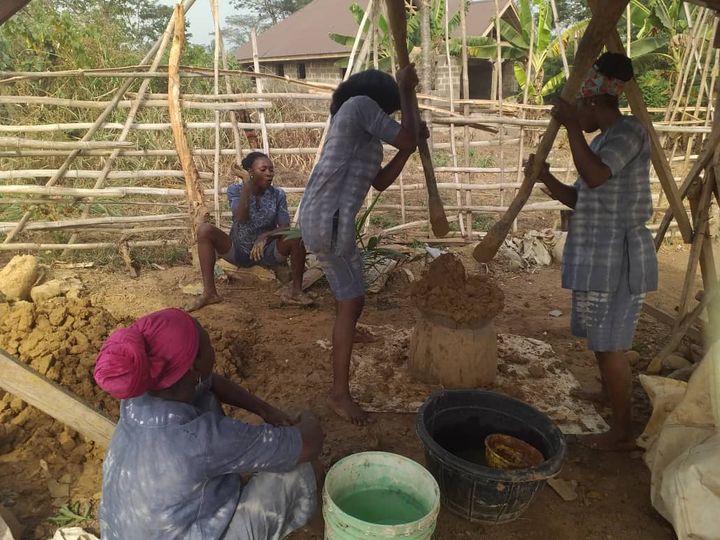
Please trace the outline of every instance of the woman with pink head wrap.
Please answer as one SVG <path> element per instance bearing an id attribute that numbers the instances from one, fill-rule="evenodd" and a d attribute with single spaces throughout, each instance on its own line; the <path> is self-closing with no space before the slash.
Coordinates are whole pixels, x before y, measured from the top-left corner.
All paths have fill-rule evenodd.
<path id="1" fill-rule="evenodd" d="M 197 321 L 182 310 L 166 309 L 141 318 L 128 327 L 117 330 L 106 340 L 97 358 L 94 374 L 97 384 L 111 395 L 122 400 L 120 418 L 103 465 L 103 495 L 100 510 L 101 535 L 108 539 L 279 539 L 305 524 L 316 510 L 317 486 L 314 464 L 322 448 L 323 435 L 318 421 L 307 411 L 294 426 L 285 414 L 223 377 L 213 373 L 214 353 L 208 334 Z M 267 424 L 251 425 L 225 417 L 219 403 L 243 408 L 261 417 Z M 243 485 L 242 477 L 254 475 Z"/>
<path id="2" fill-rule="evenodd" d="M 645 294 L 657 288 L 657 262 L 652 235 L 645 225 L 653 211 L 649 177 L 650 157 L 650 141 L 645 126 L 635 117 L 622 115 L 618 108 L 624 84 L 634 77 L 631 60 L 622 54 L 604 53 L 589 71 L 573 105 L 558 98 L 550 114 L 566 129 L 572 155 L 579 177 L 573 186 L 565 185 L 552 175 L 546 163 L 539 178 L 553 197 L 573 209 L 562 265 L 562 286 L 572 290 L 571 332 L 576 336 L 587 339 L 588 348 L 595 353 L 602 377 L 602 391 L 598 398 L 610 401 L 613 413 L 610 431 L 587 439 L 587 445 L 597 449 L 624 450 L 635 448 L 631 418 L 631 369 L 624 352 L 631 348 Z M 588 144 L 584 134 L 600 130 L 600 134 Z M 532 154 L 527 165 L 532 168 Z"/>

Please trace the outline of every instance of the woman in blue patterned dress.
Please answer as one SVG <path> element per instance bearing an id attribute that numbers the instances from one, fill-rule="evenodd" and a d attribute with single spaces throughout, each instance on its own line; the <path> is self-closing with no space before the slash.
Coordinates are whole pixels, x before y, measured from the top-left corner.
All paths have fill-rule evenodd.
<path id="1" fill-rule="evenodd" d="M 292 282 L 289 288 L 283 295 L 283 301 L 287 303 L 306 305 L 313 302 L 301 289 L 305 265 L 306 251 L 300 238 L 288 239 L 271 234 L 279 228 L 289 227 L 290 223 L 285 192 L 273 186 L 274 168 L 271 159 L 261 152 L 252 152 L 242 160 L 242 170 L 234 171 L 243 179 L 242 183 L 235 183 L 229 186 L 227 193 L 233 217 L 233 224 L 229 235 L 217 227 L 204 222 L 197 229 L 197 248 L 203 282 L 203 294 L 186 306 L 185 311 L 194 311 L 206 305 L 222 301 L 215 287 L 214 266 L 218 256 L 239 267 L 250 267 L 256 265 L 271 267 L 283 264 L 290 258 Z"/>
<path id="2" fill-rule="evenodd" d="M 416 148 L 419 131 L 427 138 L 427 128 L 416 124 L 415 112 L 411 107 L 411 98 L 418 80 L 413 64 L 397 71 L 397 83 L 389 74 L 371 69 L 354 75 L 335 89 L 331 104 L 331 122 L 323 152 L 309 179 L 300 209 L 300 227 L 305 244 L 317 258 L 336 299 L 336 316 L 332 338 L 333 346 L 332 353 L 334 380 L 328 400 L 329 406 L 340 416 L 356 424 L 365 424 L 368 416 L 352 398 L 349 387 L 349 370 L 357 322 L 363 310 L 365 289 L 362 258 L 356 243 L 355 218 L 371 186 L 378 191 L 384 191 L 393 183 Z M 383 166 L 383 142 L 397 148 L 395 155 Z M 389 116 L 399 110 L 403 111 L 401 124 Z"/>

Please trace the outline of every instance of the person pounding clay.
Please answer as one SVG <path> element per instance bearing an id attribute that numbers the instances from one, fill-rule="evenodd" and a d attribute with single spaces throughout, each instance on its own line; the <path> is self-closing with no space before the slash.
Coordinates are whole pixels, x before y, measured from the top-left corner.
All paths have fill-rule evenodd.
<path id="1" fill-rule="evenodd" d="M 299 223 L 303 240 L 309 251 L 315 254 L 336 299 L 336 316 L 332 337 L 333 384 L 328 400 L 330 407 L 340 416 L 356 424 L 366 424 L 368 415 L 352 398 L 349 387 L 349 372 L 354 339 L 358 339 L 356 326 L 364 306 L 365 289 L 362 256 L 356 242 L 355 218 L 370 188 L 383 191 L 393 183 L 416 148 L 419 130 L 427 138 L 427 126 L 418 126 L 411 98 L 418 79 L 413 64 L 397 71 L 397 83 L 389 74 L 376 70 L 369 70 L 355 74 L 339 85 L 333 95 L 330 108 L 331 121 L 323 151 L 309 179 L 299 212 Z M 394 157 L 383 167 L 383 141 L 398 149 Z M 397 122 L 389 116 L 398 110 L 402 110 L 402 124 Z"/>
<path id="2" fill-rule="evenodd" d="M 201 296 L 186 305 L 184 309 L 190 312 L 221 301 L 215 285 L 214 267 L 218 256 L 239 267 L 249 267 L 257 265 L 271 267 L 286 263 L 288 256 L 290 260 L 292 282 L 282 296 L 283 303 L 309 306 L 314 301 L 302 291 L 302 285 L 306 255 L 305 246 L 300 238 L 287 239 L 272 234 L 279 229 L 289 227 L 290 223 L 286 195 L 282 189 L 273 186 L 274 168 L 271 159 L 261 152 L 252 152 L 242 160 L 242 168 L 233 168 L 234 173 L 242 179 L 242 183 L 236 182 L 228 187 L 227 193 L 233 217 L 233 224 L 229 235 L 217 227 L 204 222 L 197 228 L 197 248 L 203 283 L 203 292 Z"/>
<path id="3" fill-rule="evenodd" d="M 103 463 L 103 482 L 99 518 L 102 539 L 278 540 L 309 522 L 317 512 L 319 484 L 323 473 L 318 461 L 324 438 L 319 421 L 307 411 L 295 423 L 283 412 L 255 396 L 223 376 L 213 373 L 215 354 L 207 331 L 182 309 L 165 309 L 140 318 L 128 327 L 115 330 L 104 343 L 95 362 L 94 377 L 100 388 L 121 401 L 119 420 Z M 247 410 L 263 419 L 266 424 L 252 425 L 224 416 L 220 403 Z"/>
<path id="4" fill-rule="evenodd" d="M 612 411 L 611 428 L 608 432 L 583 438 L 583 443 L 600 450 L 627 450 L 635 447 L 631 419 L 632 372 L 624 353 L 631 348 L 645 294 L 658 288 L 658 267 L 652 235 L 645 225 L 652 215 L 652 203 L 649 174 L 650 164 L 650 144 L 647 130 L 637 118 L 620 114 L 618 102 L 624 84 L 634 76 L 631 60 L 622 54 L 604 53 L 590 70 L 573 106 L 561 99 L 556 100 L 550 114 L 566 129 L 572 155 L 579 177 L 573 186 L 565 185 L 552 175 L 546 162 L 539 177 L 554 198 L 573 209 L 562 262 L 562 287 L 572 290 L 571 330 L 574 336 L 587 338 L 587 346 L 595 355 L 601 372 L 603 395 L 609 400 Z M 600 134 L 588 145 L 584 134 L 600 130 Z M 530 155 L 526 167 L 531 170 L 535 156 Z"/>

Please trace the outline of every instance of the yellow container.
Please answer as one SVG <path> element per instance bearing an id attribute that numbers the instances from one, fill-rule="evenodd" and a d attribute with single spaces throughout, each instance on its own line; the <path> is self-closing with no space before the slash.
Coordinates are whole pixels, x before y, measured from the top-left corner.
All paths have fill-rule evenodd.
<path id="1" fill-rule="evenodd" d="M 508 435 L 500 434 L 493 434 L 486 437 L 485 442 L 485 447 L 486 459 L 489 466 L 500 469 L 519 469 L 535 467 L 539 465 L 545 461 L 543 454 L 531 445 L 517 438 Z"/>

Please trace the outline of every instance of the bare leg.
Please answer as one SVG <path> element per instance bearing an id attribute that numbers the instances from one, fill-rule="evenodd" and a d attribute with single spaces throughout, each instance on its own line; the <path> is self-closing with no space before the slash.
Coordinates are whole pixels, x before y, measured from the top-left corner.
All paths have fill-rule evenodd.
<path id="1" fill-rule="evenodd" d="M 189 312 L 199 309 L 206 305 L 222 301 L 216 290 L 214 274 L 214 268 L 216 260 L 216 252 L 225 253 L 230 250 L 232 243 L 229 236 L 218 228 L 206 223 L 202 223 L 197 230 L 197 245 L 198 255 L 203 284 L 203 292 L 201 296 L 195 299 L 186 305 L 184 309 Z"/>
<path id="2" fill-rule="evenodd" d="M 363 425 L 367 423 L 367 415 L 353 399 L 350 393 L 349 382 L 349 374 L 355 328 L 364 306 L 364 296 L 336 302 L 336 318 L 333 331 L 333 348 L 332 352 L 334 381 L 328 400 L 330 407 L 340 416 L 357 425 Z"/>
<path id="3" fill-rule="evenodd" d="M 305 267 L 306 254 L 307 254 L 305 246 L 300 238 L 289 240 L 278 238 L 278 250 L 283 256 L 290 257 L 291 274 L 292 280 L 289 290 L 289 296 L 286 300 L 296 301 L 292 303 L 311 304 L 313 300 L 303 293 L 302 286 L 303 278 Z"/>
<path id="4" fill-rule="evenodd" d="M 595 352 L 612 410 L 611 428 L 608 432 L 595 436 L 587 438 L 591 446 L 600 450 L 632 450 L 635 446 L 632 436 L 631 407 L 632 376 L 630 366 L 623 351 L 619 351 L 613 352 Z"/>

